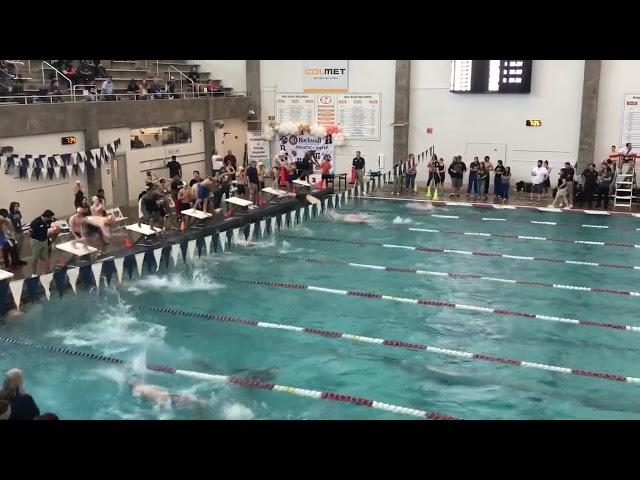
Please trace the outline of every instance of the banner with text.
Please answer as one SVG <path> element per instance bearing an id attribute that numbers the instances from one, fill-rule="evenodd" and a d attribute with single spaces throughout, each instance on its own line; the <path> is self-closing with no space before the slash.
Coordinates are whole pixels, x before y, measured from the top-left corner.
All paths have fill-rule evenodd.
<path id="1" fill-rule="evenodd" d="M 276 118 L 279 123 L 290 122 L 296 123 L 301 122 L 313 124 L 315 119 L 315 95 L 311 94 L 289 93 L 278 93 L 276 96 Z"/>
<path id="2" fill-rule="evenodd" d="M 263 138 L 263 135 L 261 131 L 247 131 L 247 156 L 249 164 L 251 161 L 263 162 L 267 170 L 271 164 L 270 149 L 269 142 Z"/>
<path id="3" fill-rule="evenodd" d="M 332 143 L 328 143 L 328 137 L 319 138 L 309 135 L 281 135 L 276 138 L 276 147 L 278 151 L 283 150 L 287 153 L 290 161 L 301 160 L 308 150 L 315 149 L 315 154 L 316 160 L 320 161 L 324 154 L 329 154 L 333 163 L 335 159 L 335 148 Z"/>
<path id="4" fill-rule="evenodd" d="M 348 91 L 348 60 L 305 60 L 303 63 L 303 92 L 331 93 Z"/>
<path id="5" fill-rule="evenodd" d="M 363 94 L 355 94 L 339 94 L 337 98 L 337 123 L 343 126 L 344 132 L 348 138 L 364 140 L 380 140 L 380 119 L 381 93 Z"/>

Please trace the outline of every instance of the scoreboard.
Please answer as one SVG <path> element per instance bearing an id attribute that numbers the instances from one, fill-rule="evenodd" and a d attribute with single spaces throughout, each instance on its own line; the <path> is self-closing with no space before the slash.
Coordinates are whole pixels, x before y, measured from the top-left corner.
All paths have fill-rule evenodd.
<path id="1" fill-rule="evenodd" d="M 450 91 L 456 93 L 530 93 L 531 87 L 532 60 L 451 60 Z"/>

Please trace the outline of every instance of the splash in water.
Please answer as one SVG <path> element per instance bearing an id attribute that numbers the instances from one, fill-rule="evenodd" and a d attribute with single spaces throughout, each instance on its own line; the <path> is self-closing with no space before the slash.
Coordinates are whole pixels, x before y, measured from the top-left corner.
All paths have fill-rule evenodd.
<path id="1" fill-rule="evenodd" d="M 392 223 L 395 224 L 408 224 L 412 223 L 412 220 L 409 218 L 405 218 L 398 216 L 396 216 L 393 221 Z"/>
<path id="2" fill-rule="evenodd" d="M 432 211 L 435 207 L 430 203 L 413 202 L 406 204 L 406 207 L 409 208 L 417 210 Z M 446 211 L 446 209 L 441 207 L 440 211 Z"/>

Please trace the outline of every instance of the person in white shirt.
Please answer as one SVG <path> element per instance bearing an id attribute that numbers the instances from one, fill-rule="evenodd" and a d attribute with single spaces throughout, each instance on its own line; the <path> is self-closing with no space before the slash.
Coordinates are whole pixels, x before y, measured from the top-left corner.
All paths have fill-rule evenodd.
<path id="1" fill-rule="evenodd" d="M 532 183 L 532 187 L 530 199 L 533 200 L 533 195 L 538 193 L 538 203 L 540 203 L 542 199 L 543 187 L 544 182 L 549 176 L 547 169 L 543 167 L 543 160 L 538 160 L 536 168 L 535 166 L 531 173 Z"/>
<path id="2" fill-rule="evenodd" d="M 630 143 L 626 143 L 625 147 L 621 148 L 617 153 L 621 155 L 619 158 L 617 171 L 622 173 L 626 173 L 630 172 L 633 165 L 634 165 L 636 156 L 638 152 L 633 148 L 632 143 L 628 142 Z"/>
<path id="3" fill-rule="evenodd" d="M 223 160 L 222 156 L 218 155 L 216 150 L 214 148 L 213 153 L 211 158 L 212 160 L 212 165 L 213 173 L 216 174 L 223 168 Z"/>

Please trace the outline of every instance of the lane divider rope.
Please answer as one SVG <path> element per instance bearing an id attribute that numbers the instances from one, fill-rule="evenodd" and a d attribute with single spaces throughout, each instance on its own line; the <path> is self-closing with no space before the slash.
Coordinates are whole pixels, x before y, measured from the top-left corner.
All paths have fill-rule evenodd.
<path id="1" fill-rule="evenodd" d="M 390 214 L 406 216 L 429 217 L 448 219 L 462 220 L 480 222 L 485 221 L 496 221 L 523 224 L 546 225 L 560 227 L 575 228 L 573 227 L 586 228 L 605 229 L 615 231 L 627 231 L 635 232 L 640 231 L 640 228 L 634 227 L 625 227 L 604 225 L 563 222 L 528 220 L 530 221 L 495 217 L 485 217 L 479 218 L 470 216 L 458 215 L 447 215 L 414 211 L 408 212 L 407 211 L 399 212 L 390 210 L 372 209 L 358 209 L 344 208 L 340 211 L 347 212 L 370 213 Z"/>
<path id="2" fill-rule="evenodd" d="M 575 319 L 502 309 L 459 304 L 438 300 L 416 299 L 395 296 L 377 293 L 336 289 L 296 283 L 267 281 L 242 279 L 223 275 L 211 275 L 212 279 L 231 281 L 247 284 L 294 289 L 316 291 L 324 293 L 347 296 L 353 296 L 370 299 L 379 299 L 411 304 L 472 311 L 507 316 L 527 318 L 573 325 L 597 327 L 625 331 L 640 332 L 640 326 L 635 326 L 616 323 Z"/>
<path id="3" fill-rule="evenodd" d="M 190 312 L 171 308 L 167 308 L 144 305 L 138 305 L 139 309 L 179 316 L 183 316 L 195 318 L 203 318 L 225 323 L 233 323 L 261 328 L 276 329 L 321 336 L 328 338 L 338 338 L 356 342 L 368 343 L 391 347 L 397 347 L 415 351 L 421 351 L 458 357 L 487 362 L 497 363 L 581 376 L 598 379 L 602 379 L 636 384 L 640 383 L 640 378 L 604 372 L 596 372 L 583 369 L 570 368 L 525 361 L 505 357 L 493 356 L 458 350 L 440 348 L 417 343 L 379 338 L 309 327 L 303 327 L 286 324 L 279 324 L 268 322 L 242 319 L 229 316 L 224 316 L 211 313 Z"/>
<path id="4" fill-rule="evenodd" d="M 318 399 L 342 402 L 383 410 L 399 414 L 435 420 L 459 420 L 459 418 L 435 412 L 430 412 L 386 403 L 355 396 L 332 392 L 326 392 L 281 385 L 224 375 L 211 374 L 202 372 L 177 369 L 169 366 L 148 364 L 144 367 L 150 371 L 184 376 L 201 380 L 224 382 L 248 388 L 275 391 Z M 60 347 L 45 345 L 25 340 L 0 336 L 0 341 L 7 343 L 58 353 L 120 365 L 130 365 L 130 362 L 113 357 L 78 351 Z"/>
<path id="5" fill-rule="evenodd" d="M 539 241 L 555 242 L 567 244 L 577 244 L 625 248 L 640 248 L 640 244 L 613 242 L 567 239 L 557 238 L 499 233 L 479 232 L 469 232 L 433 229 L 395 225 L 379 226 L 381 225 L 372 225 L 367 222 L 351 222 L 336 220 L 316 220 L 311 223 L 326 223 L 324 224 L 338 223 L 351 226 L 365 226 L 378 229 L 389 229 L 427 233 L 437 233 L 454 235 L 475 236 L 490 237 L 520 240 Z"/>
<path id="6" fill-rule="evenodd" d="M 539 261 L 598 267 L 606 268 L 627 269 L 640 270 L 640 266 L 579 261 L 573 260 L 554 259 L 543 257 L 525 256 L 505 254 L 491 252 L 469 251 L 428 247 L 420 247 L 404 245 L 384 244 L 384 243 L 361 240 L 348 240 L 325 237 L 309 237 L 278 233 L 278 235 L 282 238 L 312 241 L 318 241 L 349 244 L 380 247 L 381 248 L 393 248 L 410 250 L 425 253 L 443 253 L 489 257 L 499 257 L 517 260 L 532 261 Z"/>
<path id="7" fill-rule="evenodd" d="M 244 256 L 267 258 L 282 260 L 291 260 L 300 261 L 317 264 L 326 264 L 337 265 L 391 272 L 442 277 L 451 277 L 457 279 L 465 279 L 489 281 L 501 283 L 506 283 L 547 288 L 581 291 L 593 293 L 604 293 L 627 296 L 640 297 L 640 292 L 597 287 L 593 287 L 570 285 L 558 284 L 543 282 L 529 281 L 490 277 L 477 274 L 456 272 L 440 272 L 409 268 L 395 267 L 349 262 L 331 259 L 316 258 L 254 252 L 245 252 L 237 250 L 233 253 Z"/>

